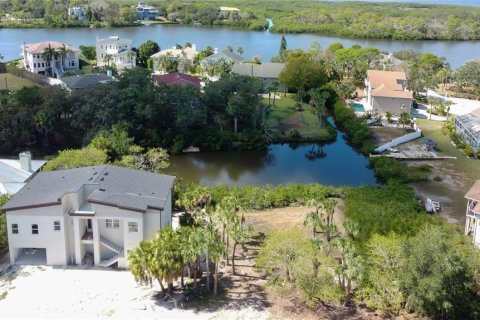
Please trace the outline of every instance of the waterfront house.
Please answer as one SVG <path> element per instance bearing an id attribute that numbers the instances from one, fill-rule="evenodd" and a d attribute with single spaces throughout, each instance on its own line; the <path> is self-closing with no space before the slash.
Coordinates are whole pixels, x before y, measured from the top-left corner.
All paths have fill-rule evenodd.
<path id="1" fill-rule="evenodd" d="M 30 152 L 26 151 L 19 154 L 19 159 L 0 159 L 0 194 L 13 194 L 17 192 L 30 180 L 33 175 L 35 175 L 46 162 L 42 160 L 32 160 L 32 156 Z"/>
<path id="2" fill-rule="evenodd" d="M 373 110 L 383 114 L 389 112 L 393 115 L 398 116 L 404 112 L 410 113 L 413 101 L 413 92 L 407 89 L 407 81 L 405 72 L 401 71 L 393 71 L 367 70 L 367 77 L 365 80 L 365 93 L 367 97 L 367 103 L 371 106 Z"/>
<path id="3" fill-rule="evenodd" d="M 75 19 L 80 20 L 85 20 L 86 18 L 86 12 L 84 8 L 78 7 L 69 7 L 68 10 L 68 16 L 71 17 L 75 17 Z"/>
<path id="4" fill-rule="evenodd" d="M 264 63 L 260 64 L 246 63 L 237 63 L 233 65 L 231 72 L 236 74 L 245 76 L 254 77 L 261 79 L 265 86 L 267 86 L 275 81 L 279 84 L 277 91 L 281 92 L 285 90 L 285 86 L 278 82 L 279 77 L 280 73 L 284 70 L 286 64 L 282 63 Z"/>
<path id="5" fill-rule="evenodd" d="M 177 69 L 183 71 L 187 72 L 189 70 L 185 70 L 189 64 L 193 66 L 194 64 L 194 60 L 199 53 L 196 49 L 196 45 L 192 44 L 191 46 L 182 48 L 178 48 L 177 46 L 173 46 L 172 48 L 163 50 L 154 54 L 150 57 L 152 60 L 153 65 L 153 69 L 160 71 L 159 63 L 162 57 L 170 57 L 176 60 L 178 64 Z"/>
<path id="6" fill-rule="evenodd" d="M 77 265 L 90 262 L 97 266 L 111 266 L 116 265 L 121 268 L 127 267 L 127 256 L 129 251 L 137 246 L 143 240 L 152 238 L 160 228 L 171 225 L 173 176 L 159 174 L 109 165 L 103 165 L 39 173 L 6 203 L 2 208 L 6 215 L 10 260 L 12 264 L 42 264 L 60 266 L 72 264 Z"/>
<path id="7" fill-rule="evenodd" d="M 132 40 L 118 37 L 119 36 L 110 36 L 109 38 L 101 39 L 97 39 L 96 46 L 96 54 L 97 66 L 114 66 L 120 71 L 124 69 L 130 69 L 136 66 L 136 53 L 132 49 Z"/>
<path id="8" fill-rule="evenodd" d="M 201 79 L 190 75 L 178 72 L 166 74 L 160 75 L 154 75 L 153 78 L 155 84 L 157 85 L 176 86 L 174 85 L 185 86 L 193 86 L 201 89 Z"/>
<path id="9" fill-rule="evenodd" d="M 466 143 L 472 147 L 476 151 L 480 151 L 480 108 L 469 113 L 455 117 L 455 127 L 456 133 L 460 135 Z"/>
<path id="10" fill-rule="evenodd" d="M 149 6 L 145 3 L 143 2 L 139 2 L 136 8 L 137 16 L 138 20 L 155 20 L 159 13 L 159 11 L 155 8 L 151 6 Z"/>
<path id="11" fill-rule="evenodd" d="M 80 50 L 67 44 L 54 41 L 45 41 L 43 42 L 35 43 L 31 44 L 23 43 L 22 48 L 23 65 L 26 70 L 33 73 L 51 76 L 56 78 L 61 76 L 64 72 L 71 71 L 75 71 L 79 69 L 79 60 Z"/>
<path id="12" fill-rule="evenodd" d="M 70 92 L 80 90 L 107 83 L 113 80 L 111 75 L 103 73 L 98 73 L 96 74 L 85 74 L 66 77 L 61 77 L 62 86 Z"/>
<path id="13" fill-rule="evenodd" d="M 474 184 L 469 190 L 465 196 L 467 200 L 466 221 L 465 230 L 465 234 L 471 235 L 475 244 L 480 245 L 480 180 L 477 180 Z"/>
<path id="14" fill-rule="evenodd" d="M 225 50 L 222 51 L 218 51 L 218 49 L 215 49 L 215 53 L 205 58 L 200 61 L 200 64 L 203 69 L 213 66 L 220 63 L 225 63 L 225 64 L 233 66 L 235 64 L 243 63 L 245 60 L 241 55 Z"/>

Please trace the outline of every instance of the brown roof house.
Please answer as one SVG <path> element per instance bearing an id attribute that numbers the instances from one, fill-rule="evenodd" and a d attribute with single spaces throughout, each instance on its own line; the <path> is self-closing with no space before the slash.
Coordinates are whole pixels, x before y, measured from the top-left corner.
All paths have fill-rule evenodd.
<path id="1" fill-rule="evenodd" d="M 474 184 L 469 190 L 465 196 L 468 202 L 467 201 L 466 219 L 465 232 L 467 235 L 471 235 L 475 244 L 480 245 L 480 180 L 477 180 Z"/>
<path id="2" fill-rule="evenodd" d="M 393 115 L 398 116 L 404 112 L 410 113 L 413 100 L 413 93 L 407 89 L 407 81 L 405 72 L 396 71 L 367 70 L 367 78 L 365 81 L 365 86 L 367 101 L 373 108 L 373 109 L 381 114 L 389 112 Z"/>
<path id="3" fill-rule="evenodd" d="M 153 79 L 156 85 L 161 85 L 172 86 L 176 85 L 187 86 L 193 86 L 201 89 L 201 81 L 199 78 L 186 74 L 178 72 L 171 73 L 162 75 L 153 75 Z"/>

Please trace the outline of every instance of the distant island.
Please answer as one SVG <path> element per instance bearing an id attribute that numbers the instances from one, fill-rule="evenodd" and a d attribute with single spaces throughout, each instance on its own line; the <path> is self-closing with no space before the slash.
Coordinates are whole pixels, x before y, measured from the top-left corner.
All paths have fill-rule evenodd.
<path id="1" fill-rule="evenodd" d="M 303 0 L 292 3 L 284 0 L 276 1 L 268 0 L 252 3 L 236 0 L 225 3 L 217 0 L 195 0 L 188 2 L 169 3 L 161 1 L 151 1 L 147 4 L 141 3 L 146 9 L 142 7 L 133 0 L 125 0 L 120 3 L 114 2 L 107 5 L 104 1 L 76 1 L 76 8 L 63 3 L 53 3 L 47 6 L 43 1 L 19 2 L 0 2 L 0 27 L 21 28 L 119 27 L 158 23 L 172 23 L 199 26 L 222 26 L 259 31 L 268 29 L 269 25 L 267 18 L 273 19 L 273 25 L 269 31 L 279 33 L 312 33 L 331 36 L 358 38 L 406 40 L 480 40 L 480 25 L 478 19 L 480 8 L 467 6 L 403 3 L 365 2 L 332 2 Z"/>

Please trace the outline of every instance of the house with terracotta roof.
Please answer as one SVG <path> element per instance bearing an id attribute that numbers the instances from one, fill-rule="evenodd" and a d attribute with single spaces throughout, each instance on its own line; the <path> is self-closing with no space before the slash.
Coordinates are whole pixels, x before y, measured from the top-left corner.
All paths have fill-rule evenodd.
<path id="1" fill-rule="evenodd" d="M 475 244 L 480 245 L 480 180 L 477 180 L 474 184 L 469 190 L 465 196 L 467 200 L 466 220 L 465 229 L 465 234 L 471 235 Z"/>
<path id="2" fill-rule="evenodd" d="M 8 241 L 11 264 L 39 264 L 59 266 L 88 264 L 107 267 L 116 265 L 120 268 L 127 267 L 128 251 L 139 245 L 142 240 L 151 239 L 159 229 L 171 225 L 172 215 L 172 192 L 174 177 L 155 173 L 108 165 L 103 165 L 47 172 L 41 172 L 34 177 L 1 208 L 6 214 Z"/>
<path id="3" fill-rule="evenodd" d="M 404 112 L 410 113 L 413 101 L 413 92 L 407 89 L 407 81 L 405 72 L 399 71 L 368 70 L 365 82 L 365 93 L 367 97 L 367 103 L 371 105 L 372 109 L 382 114 L 389 112 L 394 116 L 398 116 Z"/>
<path id="4" fill-rule="evenodd" d="M 156 85 L 160 85 L 173 86 L 177 85 L 182 86 L 193 86 L 201 89 L 201 79 L 190 75 L 178 72 L 166 74 L 160 75 L 154 75 L 153 80 Z"/>
<path id="5" fill-rule="evenodd" d="M 479 108 L 469 113 L 455 117 L 455 127 L 456 133 L 460 135 L 466 143 L 470 145 L 475 151 L 480 151 L 480 108 Z"/>
<path id="6" fill-rule="evenodd" d="M 54 41 L 46 41 L 42 42 L 30 44 L 23 43 L 21 56 L 23 56 L 23 65 L 25 69 L 31 72 L 58 78 L 64 73 L 68 71 L 74 71 L 79 69 L 79 60 L 80 50 L 67 44 Z M 45 53 L 51 49 L 52 54 L 50 58 Z"/>

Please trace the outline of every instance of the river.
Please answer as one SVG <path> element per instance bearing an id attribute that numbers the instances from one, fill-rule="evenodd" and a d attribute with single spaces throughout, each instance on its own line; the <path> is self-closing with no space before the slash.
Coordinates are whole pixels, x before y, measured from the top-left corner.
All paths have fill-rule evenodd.
<path id="1" fill-rule="evenodd" d="M 272 56 L 277 55 L 280 43 L 281 35 L 265 31 L 246 31 L 217 27 L 197 27 L 182 25 L 151 25 L 153 26 L 132 27 L 109 29 L 70 28 L 66 29 L 14 29 L 6 28 L 0 29 L 0 52 L 6 60 L 19 58 L 20 48 L 23 42 L 30 43 L 51 40 L 67 43 L 77 47 L 81 45 L 95 45 L 96 39 L 116 35 L 134 40 L 132 45 L 137 46 L 148 40 L 153 40 L 159 43 L 161 48 L 169 48 L 176 44 L 195 43 L 199 49 L 209 45 L 222 49 L 229 45 L 235 49 L 240 46 L 244 49 L 244 56 L 250 58 L 256 55 L 260 56 L 263 62 L 269 61 Z M 319 42 L 324 48 L 335 42 L 340 42 L 347 46 L 358 44 L 362 46 L 373 46 L 391 52 L 400 50 L 411 49 L 424 53 L 430 52 L 446 58 L 453 68 L 457 68 L 467 61 L 478 57 L 480 50 L 480 41 L 409 41 L 350 39 L 309 34 L 288 34 L 286 37 L 289 48 L 297 48 L 308 49 L 313 40 Z"/>
<path id="2" fill-rule="evenodd" d="M 261 151 L 237 152 L 207 152 L 184 154 L 171 157 L 171 166 L 168 171 L 193 182 L 205 185 L 225 184 L 230 185 L 256 185 L 298 183 L 318 183 L 326 185 L 341 186 L 377 185 L 373 170 L 368 166 L 369 162 L 365 157 L 354 150 L 347 142 L 343 133 L 338 131 L 336 141 L 322 146 L 317 144 L 271 144 L 267 150 Z M 334 124 L 330 117 L 329 122 Z"/>

